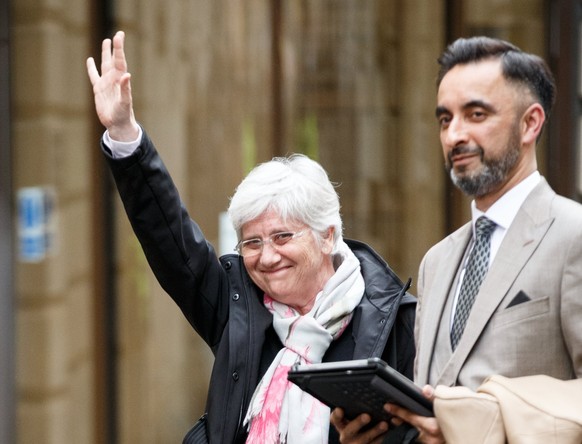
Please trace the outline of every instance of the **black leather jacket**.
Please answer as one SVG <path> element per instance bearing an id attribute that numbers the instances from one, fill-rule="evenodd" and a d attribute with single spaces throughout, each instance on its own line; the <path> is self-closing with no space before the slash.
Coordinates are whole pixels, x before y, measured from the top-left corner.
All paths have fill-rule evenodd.
<path id="1" fill-rule="evenodd" d="M 272 327 L 272 317 L 262 303 L 262 293 L 251 280 L 240 257 L 234 254 L 218 258 L 196 223 L 190 219 L 171 178 L 151 141 L 144 132 L 141 144 L 131 156 L 113 160 L 107 147 L 103 148 L 129 219 L 146 255 L 148 261 L 160 284 L 178 305 L 192 326 L 210 347 L 215 357 L 206 408 L 208 413 L 207 428 L 210 442 L 220 443 L 244 442 L 246 435 L 242 423 L 252 395 L 258 382 L 277 352 L 282 346 Z M 406 375 L 412 377 L 414 350 L 413 332 L 415 299 L 406 293 L 407 288 L 379 255 L 363 242 L 345 240 L 360 261 L 366 288 L 364 297 L 354 313 L 351 324 L 341 337 L 330 346 L 323 360 L 334 361 L 379 356 Z M 335 430 L 330 426 L 330 442 L 337 442 Z"/>

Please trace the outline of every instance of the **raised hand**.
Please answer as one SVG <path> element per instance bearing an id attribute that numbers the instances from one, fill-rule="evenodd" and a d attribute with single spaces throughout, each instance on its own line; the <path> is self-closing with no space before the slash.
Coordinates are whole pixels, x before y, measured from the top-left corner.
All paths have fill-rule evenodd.
<path id="1" fill-rule="evenodd" d="M 124 51 L 124 42 L 125 34 L 119 30 L 112 39 L 105 39 L 102 43 L 101 66 L 101 76 L 92 57 L 87 58 L 87 72 L 93 88 L 96 112 L 101 123 L 107 128 L 112 139 L 122 142 L 134 141 L 138 136 L 139 129 L 135 119 L 133 110 L 130 79 L 131 75 L 127 70 L 127 64 Z"/>

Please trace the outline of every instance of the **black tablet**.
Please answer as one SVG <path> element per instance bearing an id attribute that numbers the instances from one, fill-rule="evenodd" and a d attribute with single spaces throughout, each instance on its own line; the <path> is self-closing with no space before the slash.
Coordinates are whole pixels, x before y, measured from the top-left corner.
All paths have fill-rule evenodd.
<path id="1" fill-rule="evenodd" d="M 331 408 L 340 407 L 344 410 L 345 418 L 352 419 L 363 413 L 368 413 L 372 418 L 372 422 L 389 421 L 390 415 L 383 409 L 383 405 L 388 402 L 397 404 L 423 416 L 434 416 L 432 403 L 422 395 L 421 388 L 415 384 L 409 379 L 389 366 L 379 358 L 293 366 L 288 374 L 288 379 L 313 396 Z"/>

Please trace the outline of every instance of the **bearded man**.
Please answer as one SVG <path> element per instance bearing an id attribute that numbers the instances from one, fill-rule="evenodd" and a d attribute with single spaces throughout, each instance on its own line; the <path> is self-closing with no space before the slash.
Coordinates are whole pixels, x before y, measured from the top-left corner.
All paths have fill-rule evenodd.
<path id="1" fill-rule="evenodd" d="M 436 114 L 446 167 L 454 184 L 473 199 L 471 204 L 472 220 L 430 249 L 422 261 L 419 272 L 417 314 L 415 328 L 416 351 L 415 382 L 424 387 L 425 396 L 432 398 L 436 385 L 463 386 L 476 390 L 490 375 L 502 375 L 509 378 L 541 374 L 562 380 L 582 378 L 582 206 L 555 193 L 537 170 L 536 146 L 555 99 L 555 86 L 552 74 L 543 60 L 505 41 L 482 37 L 454 41 L 440 57 Z M 365 414 L 348 423 L 337 408 L 332 414 L 332 422 L 340 432 L 342 443 L 381 442 L 389 425 L 382 423 L 370 429 L 361 429 L 370 420 Z M 421 417 L 395 405 L 388 405 L 386 410 L 416 428 L 415 442 L 442 443 L 444 439 L 438 419 Z"/>

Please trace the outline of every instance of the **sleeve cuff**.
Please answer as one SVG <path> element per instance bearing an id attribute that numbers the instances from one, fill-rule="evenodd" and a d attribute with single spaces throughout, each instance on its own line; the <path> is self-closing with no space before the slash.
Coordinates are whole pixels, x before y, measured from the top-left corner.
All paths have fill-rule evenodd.
<path id="1" fill-rule="evenodd" d="M 104 145 L 110 149 L 113 158 L 121 158 L 130 156 L 137 149 L 140 144 L 143 133 L 141 126 L 138 125 L 139 129 L 137 138 L 133 141 L 127 142 L 123 142 L 117 141 L 113 139 L 109 136 L 109 132 L 106 130 L 103 135 L 103 141 Z"/>

